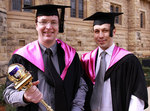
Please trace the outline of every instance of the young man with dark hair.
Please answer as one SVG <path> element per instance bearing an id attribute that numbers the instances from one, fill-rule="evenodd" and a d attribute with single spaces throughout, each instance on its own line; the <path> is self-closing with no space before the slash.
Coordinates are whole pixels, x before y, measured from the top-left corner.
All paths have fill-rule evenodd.
<path id="1" fill-rule="evenodd" d="M 59 39 L 57 39 L 58 32 L 63 33 L 63 26 L 65 10 L 68 6 L 57 5 L 45 4 L 47 5 L 42 5 L 27 7 L 24 9 L 33 9 L 37 10 L 36 15 L 36 28 L 38 35 L 38 40 L 34 41 L 19 49 L 14 52 L 12 57 L 9 63 L 9 65 L 17 63 L 22 64 L 26 70 L 30 72 L 33 77 L 33 86 L 26 90 L 18 91 L 14 88 L 14 84 L 8 80 L 7 80 L 6 84 L 7 86 L 4 92 L 4 98 L 7 103 L 17 107 L 17 111 L 46 111 L 46 108 L 39 102 L 43 99 L 47 104 L 51 106 L 54 111 L 80 111 L 84 110 L 83 107 L 87 90 L 87 86 L 85 82 L 82 77 L 83 72 L 80 60 L 77 53 L 74 48 L 71 47 Z M 59 15 L 57 9 L 61 9 L 61 15 Z"/>
<path id="2" fill-rule="evenodd" d="M 84 75 L 88 78 L 86 80 L 89 87 L 89 90 L 86 99 L 86 103 L 85 105 L 86 111 L 143 111 L 145 110 L 143 109 L 148 107 L 148 100 L 147 89 L 144 74 L 140 63 L 138 59 L 135 55 L 128 51 L 122 48 L 116 46 L 113 41 L 113 38 L 115 34 L 116 30 L 114 24 L 115 17 L 120 15 L 123 13 L 98 12 L 83 20 L 94 20 L 94 25 L 93 23 L 94 31 L 94 38 L 98 46 L 96 49 L 88 53 L 83 54 L 81 58 L 83 68 L 84 68 L 86 75 Z"/>

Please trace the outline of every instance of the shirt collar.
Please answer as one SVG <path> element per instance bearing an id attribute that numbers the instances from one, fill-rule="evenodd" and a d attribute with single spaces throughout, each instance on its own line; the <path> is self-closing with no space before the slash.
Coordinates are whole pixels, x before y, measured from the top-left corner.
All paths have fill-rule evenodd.
<path id="1" fill-rule="evenodd" d="M 107 52 L 108 55 L 112 56 L 113 50 L 115 46 L 114 42 L 109 48 L 104 51 Z M 100 56 L 100 54 L 105 50 L 102 50 L 99 46 L 98 56 Z"/>
<path id="2" fill-rule="evenodd" d="M 50 48 L 53 54 L 53 57 L 57 52 L 57 42 L 52 46 Z M 46 50 L 46 47 L 39 43 L 39 46 L 40 44 L 42 54 L 44 54 Z"/>

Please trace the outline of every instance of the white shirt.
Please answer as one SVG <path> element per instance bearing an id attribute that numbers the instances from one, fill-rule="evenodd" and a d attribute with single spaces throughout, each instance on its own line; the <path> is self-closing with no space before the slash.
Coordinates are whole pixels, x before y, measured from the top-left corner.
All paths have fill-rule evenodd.
<path id="1" fill-rule="evenodd" d="M 102 102 L 100 108 L 101 106 L 101 111 L 113 111 L 112 105 L 112 101 L 111 88 L 110 78 L 108 79 L 104 82 L 104 86 L 102 94 Z M 144 111 L 144 101 L 140 99 L 133 95 L 132 94 L 130 102 L 129 109 L 128 111 Z M 105 55 L 106 63 L 106 70 L 108 69 L 110 62 L 114 47 L 115 47 L 115 44 L 114 44 L 106 50 L 104 51 L 107 52 L 106 57 Z M 103 53 L 103 50 L 99 47 L 98 55 L 97 59 L 96 68 L 96 75 L 97 75 L 99 70 L 100 64 L 100 62 L 99 62 L 101 58 L 100 55 L 102 51 Z"/>

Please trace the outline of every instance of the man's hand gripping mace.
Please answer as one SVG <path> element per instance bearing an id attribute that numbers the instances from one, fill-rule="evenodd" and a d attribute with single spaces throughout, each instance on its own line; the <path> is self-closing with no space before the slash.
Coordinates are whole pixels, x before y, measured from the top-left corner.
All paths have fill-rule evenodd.
<path id="1" fill-rule="evenodd" d="M 8 68 L 8 76 L 9 80 L 13 82 L 15 85 L 14 87 L 16 87 L 14 88 L 20 91 L 21 90 L 25 90 L 29 89 L 32 85 L 32 79 L 33 79 L 30 73 L 25 69 L 23 65 L 17 63 L 15 64 L 11 64 Z M 46 107 L 47 111 L 53 111 L 53 109 L 42 99 L 40 102 Z"/>

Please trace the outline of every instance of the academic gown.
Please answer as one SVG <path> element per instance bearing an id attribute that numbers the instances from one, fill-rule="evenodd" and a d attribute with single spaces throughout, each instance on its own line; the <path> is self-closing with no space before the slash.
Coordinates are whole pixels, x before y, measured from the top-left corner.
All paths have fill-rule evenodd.
<path id="1" fill-rule="evenodd" d="M 61 74 L 61 75 L 56 77 L 57 81 L 61 85 L 60 90 L 58 85 L 57 91 L 55 88 L 55 92 L 58 92 L 57 99 L 55 96 L 55 111 L 71 111 L 73 99 L 75 98 L 75 95 L 78 89 L 81 75 L 82 73 L 82 68 L 78 55 L 74 49 L 62 41 L 58 39 L 56 40 L 58 45 L 57 49 L 58 53 L 58 60 L 60 68 Z M 33 77 L 33 81 L 39 80 L 38 79 L 37 71 L 39 70 L 39 69 L 44 72 L 44 65 L 42 56 L 38 41 L 34 41 L 34 42 L 28 44 L 22 48 L 18 50 L 15 51 L 9 63 L 9 65 L 10 65 L 14 63 L 18 63 L 23 65 L 27 71 L 29 71 Z M 38 111 L 38 104 L 31 103 L 24 107 L 19 107 L 18 106 L 17 111 Z M 8 86 L 11 82 L 7 79 L 6 86 Z M 63 102 L 61 98 L 58 98 L 58 96 L 66 98 L 65 99 Z M 64 64 L 63 62 L 64 60 Z"/>
<path id="2" fill-rule="evenodd" d="M 104 81 L 105 81 L 110 78 L 111 88 L 112 97 L 112 101 L 113 111 L 128 111 L 129 107 L 130 99 L 131 99 L 131 95 L 134 95 L 140 99 L 144 101 L 145 105 L 144 109 L 148 107 L 148 97 L 145 79 L 143 71 L 140 63 L 137 57 L 131 53 L 119 47 L 115 46 L 111 59 L 109 67 L 106 72 L 105 74 Z M 88 85 L 89 90 L 86 97 L 85 106 L 85 110 L 87 111 L 91 111 L 90 104 L 90 99 L 92 94 L 93 86 L 95 83 L 95 71 L 96 61 L 98 50 L 98 48 L 96 48 L 96 49 L 88 53 L 83 54 L 81 58 L 82 65 L 86 74 L 84 75 L 85 77 L 85 79 Z"/>

